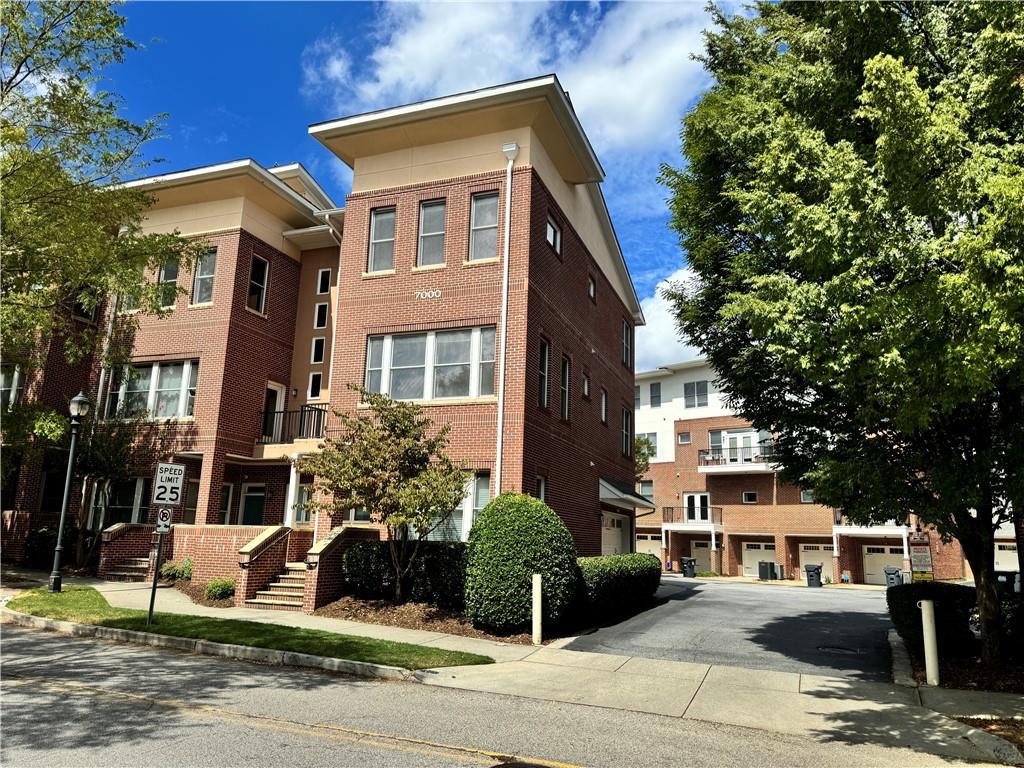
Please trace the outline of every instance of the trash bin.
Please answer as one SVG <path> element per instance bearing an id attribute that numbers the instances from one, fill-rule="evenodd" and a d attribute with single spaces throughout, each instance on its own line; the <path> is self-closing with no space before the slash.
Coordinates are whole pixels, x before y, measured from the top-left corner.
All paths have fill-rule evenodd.
<path id="1" fill-rule="evenodd" d="M 886 567 L 883 569 L 885 576 L 885 583 L 887 587 L 899 585 L 903 583 L 902 569 L 898 567 Z"/>
<path id="2" fill-rule="evenodd" d="M 758 561 L 758 575 L 759 580 L 768 580 L 772 579 L 774 571 L 774 562 L 766 561 Z"/>
<path id="3" fill-rule="evenodd" d="M 682 575 L 685 577 L 694 577 L 696 573 L 696 562 L 695 558 L 688 558 L 681 558 L 681 565 Z"/>
<path id="4" fill-rule="evenodd" d="M 806 578 L 808 587 L 822 587 L 822 580 L 821 576 L 822 566 L 815 564 L 805 565 Z"/>

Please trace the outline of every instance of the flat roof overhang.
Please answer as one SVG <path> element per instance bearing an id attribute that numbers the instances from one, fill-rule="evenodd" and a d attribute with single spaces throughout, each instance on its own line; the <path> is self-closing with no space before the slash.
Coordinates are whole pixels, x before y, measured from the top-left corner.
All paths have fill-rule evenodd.
<path id="1" fill-rule="evenodd" d="M 601 503 L 622 509 L 635 511 L 637 509 L 655 509 L 654 503 L 647 498 L 626 487 L 623 483 L 606 478 L 599 478 L 599 496 Z"/>

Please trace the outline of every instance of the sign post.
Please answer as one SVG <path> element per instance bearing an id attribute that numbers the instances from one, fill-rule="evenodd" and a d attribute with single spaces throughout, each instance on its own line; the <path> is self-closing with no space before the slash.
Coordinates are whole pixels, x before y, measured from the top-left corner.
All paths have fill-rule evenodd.
<path id="1" fill-rule="evenodd" d="M 934 581 L 934 574 L 929 534 L 922 532 L 915 532 L 908 535 L 912 578 L 912 582 L 927 581 Z"/>
<path id="2" fill-rule="evenodd" d="M 162 505 L 158 508 L 155 532 L 158 538 L 154 572 L 147 621 L 147 625 L 151 625 L 153 621 L 155 598 L 161 565 L 163 541 L 164 535 L 170 531 L 173 518 L 173 507 L 180 507 L 184 493 L 185 465 L 160 461 L 157 466 L 153 488 L 152 503 Z"/>

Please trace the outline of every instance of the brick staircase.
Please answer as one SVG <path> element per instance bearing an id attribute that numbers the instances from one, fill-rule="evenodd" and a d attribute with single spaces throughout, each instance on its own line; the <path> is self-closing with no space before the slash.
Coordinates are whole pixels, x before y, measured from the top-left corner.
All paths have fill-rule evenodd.
<path id="1" fill-rule="evenodd" d="M 112 581 L 141 582 L 146 580 L 149 567 L 149 559 L 144 557 L 136 557 L 117 561 L 102 577 Z"/>
<path id="2" fill-rule="evenodd" d="M 306 562 L 290 562 L 285 564 L 285 570 L 278 576 L 278 580 L 269 584 L 266 589 L 256 591 L 256 598 L 246 600 L 245 604 L 252 607 L 269 608 L 284 610 L 302 610 L 307 570 Z"/>

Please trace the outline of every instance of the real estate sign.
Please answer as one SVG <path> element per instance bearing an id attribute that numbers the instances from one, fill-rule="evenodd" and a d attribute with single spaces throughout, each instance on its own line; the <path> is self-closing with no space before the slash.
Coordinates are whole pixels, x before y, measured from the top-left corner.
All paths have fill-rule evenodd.
<path id="1" fill-rule="evenodd" d="M 922 532 L 916 532 L 909 535 L 908 540 L 912 577 L 913 582 L 934 580 L 934 575 L 929 534 Z"/>

